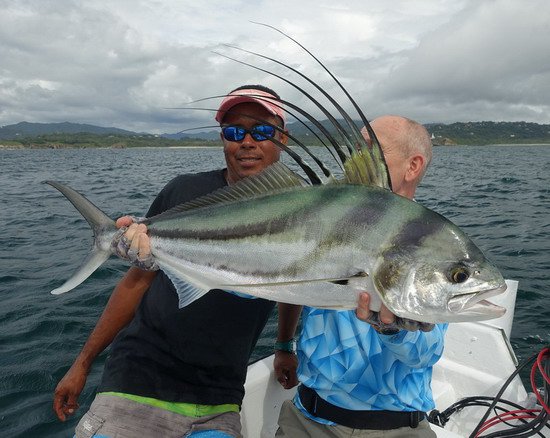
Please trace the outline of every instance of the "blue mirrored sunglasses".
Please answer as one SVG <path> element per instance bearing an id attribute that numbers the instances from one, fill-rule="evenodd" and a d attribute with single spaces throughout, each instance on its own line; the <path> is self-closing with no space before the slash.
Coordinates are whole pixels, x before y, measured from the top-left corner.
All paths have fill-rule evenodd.
<path id="1" fill-rule="evenodd" d="M 223 135 L 226 140 L 234 142 L 238 142 L 243 141 L 247 133 L 250 134 L 255 141 L 263 141 L 273 137 L 275 134 L 276 129 L 273 126 L 264 124 L 256 124 L 251 129 L 247 129 L 241 126 L 237 125 L 227 125 L 222 127 L 222 131 Z"/>

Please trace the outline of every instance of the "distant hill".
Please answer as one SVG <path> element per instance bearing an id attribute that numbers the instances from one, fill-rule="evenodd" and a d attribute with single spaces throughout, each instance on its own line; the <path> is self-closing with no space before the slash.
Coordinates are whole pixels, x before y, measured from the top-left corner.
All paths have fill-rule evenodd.
<path id="1" fill-rule="evenodd" d="M 162 137 L 172 139 L 178 139 L 176 140 L 185 139 L 202 139 L 211 141 L 212 140 L 219 140 L 219 136 L 220 130 L 218 129 L 207 131 L 199 131 L 195 132 L 191 131 L 191 133 L 186 132 L 186 133 L 165 134 L 161 134 Z"/>
<path id="2" fill-rule="evenodd" d="M 432 137 L 432 142 L 436 145 L 475 145 L 498 144 L 550 144 L 550 125 L 525 122 L 497 122 L 484 121 L 480 122 L 460 122 L 449 124 L 428 123 L 424 125 Z M 289 125 L 289 131 L 305 144 L 315 144 L 312 134 L 302 124 L 294 123 Z M 322 125 L 334 134 L 335 130 L 328 121 L 323 121 Z M 356 126 L 362 127 L 362 122 L 355 121 Z"/>
<path id="3" fill-rule="evenodd" d="M 82 124 L 66 122 L 58 123 L 39 123 L 21 122 L 16 124 L 0 127 L 0 139 L 11 140 L 15 140 L 26 137 L 35 137 L 41 135 L 65 133 L 71 134 L 82 133 L 89 133 L 101 135 L 111 134 L 126 135 L 137 135 L 137 133 L 113 127 L 103 127 L 86 124 Z"/>
<path id="4" fill-rule="evenodd" d="M 78 141 L 81 133 L 84 138 L 88 133 L 97 136 L 137 137 L 145 139 L 157 138 L 156 144 L 160 144 L 162 138 L 175 141 L 191 142 L 196 145 L 203 140 L 211 144 L 219 140 L 219 129 L 205 130 L 198 132 L 191 131 L 182 133 L 155 135 L 134 132 L 112 127 L 103 127 L 91 125 L 66 122 L 62 123 L 36 123 L 22 122 L 17 124 L 0 127 L 0 140 L 10 140 L 27 144 L 40 144 L 40 140 L 44 143 L 58 142 L 64 144 L 88 143 Z M 425 125 L 433 139 L 433 144 L 483 145 L 488 144 L 507 144 L 550 143 L 550 125 L 525 122 L 460 122 L 449 124 L 430 123 Z M 288 124 L 289 132 L 305 145 L 321 145 L 320 141 L 302 124 L 298 122 Z M 330 132 L 334 134 L 335 130 L 329 121 L 325 120 L 320 123 Z M 111 140 L 95 139 L 91 144 L 103 143 L 110 144 Z M 363 125 L 360 121 L 354 121 L 359 128 Z M 71 135 L 70 142 L 68 139 L 65 135 Z M 310 128 L 312 123 L 306 123 Z M 51 138 L 52 134 L 57 140 Z"/>
<path id="5" fill-rule="evenodd" d="M 424 125 L 428 130 L 434 136 L 433 143 L 438 144 L 440 140 L 445 138 L 452 140 L 455 144 L 469 145 L 502 144 L 550 143 L 550 125 L 525 122 L 498 122 L 485 121 L 481 122 L 470 122 L 464 123 L 442 124 L 433 123 Z"/>

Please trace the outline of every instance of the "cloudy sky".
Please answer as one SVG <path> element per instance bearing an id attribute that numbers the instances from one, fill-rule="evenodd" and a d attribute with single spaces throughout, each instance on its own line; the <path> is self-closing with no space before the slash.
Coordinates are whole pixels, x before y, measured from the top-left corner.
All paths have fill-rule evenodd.
<path id="1" fill-rule="evenodd" d="M 221 53 L 272 71 L 312 91 L 303 80 L 278 65 L 223 45 L 228 43 L 278 59 L 305 73 L 344 104 L 345 100 L 326 73 L 299 48 L 274 30 L 251 23 L 257 21 L 273 25 L 294 37 L 315 54 L 341 80 L 369 118 L 388 113 L 405 115 L 423 123 L 490 120 L 550 123 L 550 2 L 546 0 L 284 0 L 272 1 L 244 0 L 19 0 L 0 0 L 0 126 L 26 121 L 87 123 L 154 133 L 171 132 L 211 124 L 212 115 L 209 111 L 175 110 L 193 100 L 223 94 L 243 83 L 262 83 L 272 87 L 285 98 L 317 114 L 316 110 L 296 89 L 277 78 L 222 57 Z M 203 108 L 215 107 L 219 99 L 200 103 Z"/>

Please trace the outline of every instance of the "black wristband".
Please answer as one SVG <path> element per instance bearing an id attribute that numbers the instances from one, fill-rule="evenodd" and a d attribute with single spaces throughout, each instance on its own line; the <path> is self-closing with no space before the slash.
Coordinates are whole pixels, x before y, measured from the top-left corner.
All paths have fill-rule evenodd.
<path id="1" fill-rule="evenodd" d="M 277 351 L 282 351 L 290 353 L 295 353 L 296 351 L 296 342 L 294 338 L 290 340 L 282 342 L 275 342 L 274 346 L 274 350 Z"/>

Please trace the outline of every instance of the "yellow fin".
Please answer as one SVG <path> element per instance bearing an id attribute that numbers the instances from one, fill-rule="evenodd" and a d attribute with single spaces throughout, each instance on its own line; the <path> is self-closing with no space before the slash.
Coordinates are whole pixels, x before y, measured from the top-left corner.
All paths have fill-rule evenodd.
<path id="1" fill-rule="evenodd" d="M 359 150 L 353 152 L 347 159 L 344 164 L 344 177 L 342 182 L 352 184 L 375 186 L 391 190 L 388 170 L 380 148 L 365 146 Z"/>

